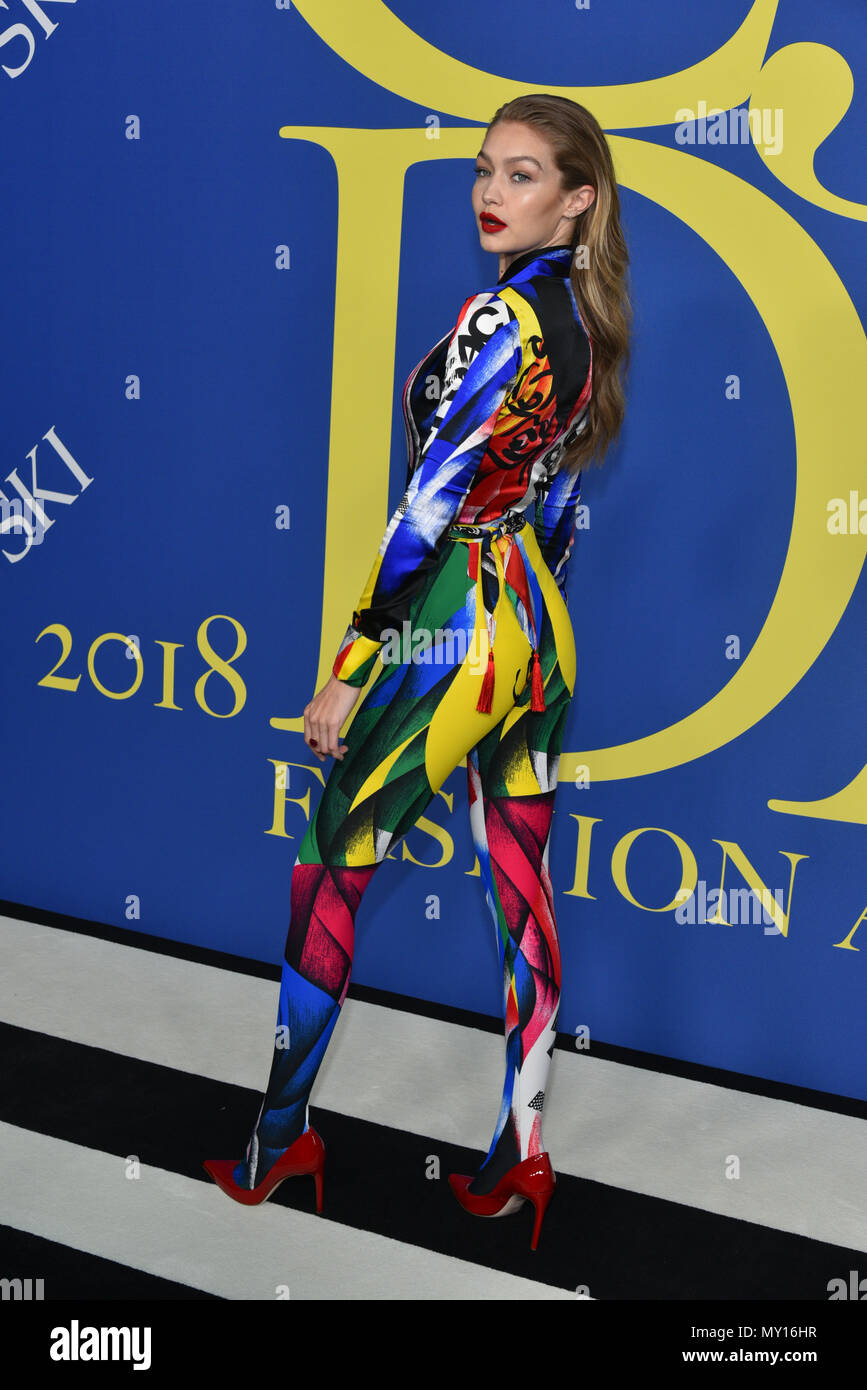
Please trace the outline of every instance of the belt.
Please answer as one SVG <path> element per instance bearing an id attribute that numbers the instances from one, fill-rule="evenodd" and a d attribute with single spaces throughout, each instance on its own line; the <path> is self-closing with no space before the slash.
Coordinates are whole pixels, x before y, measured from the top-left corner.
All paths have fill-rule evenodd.
<path id="1" fill-rule="evenodd" d="M 477 582 L 488 631 L 488 661 L 476 707 L 480 713 L 491 713 L 495 679 L 494 652 L 494 617 L 484 607 L 484 588 L 482 582 L 482 552 L 491 550 L 494 539 L 516 533 L 528 524 L 526 516 L 519 512 L 512 512 L 482 525 L 453 525 L 448 532 L 449 539 L 480 543 L 468 545 L 468 576 Z M 500 564 L 495 566 L 501 579 L 496 607 L 502 597 L 503 581 L 507 582 L 520 599 L 532 631 L 532 668 L 530 709 L 536 712 L 545 712 L 544 687 L 538 653 L 538 635 L 535 608 L 524 562 L 523 548 L 520 543 L 509 543 L 505 556 L 499 546 Z"/>
<path id="2" fill-rule="evenodd" d="M 511 534 L 523 528 L 527 523 L 527 519 L 524 513 L 518 512 L 508 512 L 501 517 L 478 526 L 454 524 L 448 533 L 450 538 L 459 539 L 471 539 L 506 534 Z"/>

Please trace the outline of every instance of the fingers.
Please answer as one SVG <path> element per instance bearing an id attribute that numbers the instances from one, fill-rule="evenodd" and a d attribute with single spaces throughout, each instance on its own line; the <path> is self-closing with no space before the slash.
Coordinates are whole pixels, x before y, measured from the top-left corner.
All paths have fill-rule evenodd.
<path id="1" fill-rule="evenodd" d="M 321 749 L 321 741 L 318 734 L 318 724 L 314 729 L 314 722 L 311 716 L 311 711 L 313 707 L 313 701 L 305 707 L 303 712 L 304 726 L 304 740 L 320 761 L 324 762 L 325 756 Z"/>
<path id="2" fill-rule="evenodd" d="M 336 717 L 332 716 L 319 724 L 319 734 L 314 725 L 314 736 L 317 740 L 320 748 L 326 755 L 337 756 L 340 747 L 339 730 L 340 726 Z"/>
<path id="3" fill-rule="evenodd" d="M 340 741 L 340 731 L 361 693 L 359 689 L 338 680 L 332 676 L 327 683 L 306 706 L 303 713 L 305 741 L 322 763 L 329 755 L 341 761 L 349 750 L 348 745 Z"/>
<path id="4" fill-rule="evenodd" d="M 319 715 L 317 698 L 304 708 L 304 740 L 322 763 L 328 755 L 342 760 L 349 747 L 340 742 L 339 735 L 340 726 L 343 721 L 334 715 Z"/>

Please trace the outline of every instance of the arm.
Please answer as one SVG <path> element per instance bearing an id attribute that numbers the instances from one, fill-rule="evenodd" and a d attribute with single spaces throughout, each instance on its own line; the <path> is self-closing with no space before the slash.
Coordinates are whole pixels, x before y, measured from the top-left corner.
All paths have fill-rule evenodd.
<path id="1" fill-rule="evenodd" d="M 581 491 L 581 472 L 571 473 L 561 469 L 553 477 L 545 490 L 536 499 L 534 519 L 534 529 L 541 552 L 559 587 L 562 597 L 566 600 L 565 582 L 568 563 L 573 544 Z"/>
<path id="2" fill-rule="evenodd" d="M 390 520 L 353 619 L 337 653 L 332 673 L 342 682 L 363 687 L 382 646 L 386 629 L 400 630 L 414 596 L 438 558 L 446 533 L 459 513 L 488 445 L 497 415 L 520 370 L 522 359 L 520 325 L 504 301 L 491 292 L 482 292 L 465 302 L 448 346 L 443 391 L 433 422 L 407 489 Z"/>

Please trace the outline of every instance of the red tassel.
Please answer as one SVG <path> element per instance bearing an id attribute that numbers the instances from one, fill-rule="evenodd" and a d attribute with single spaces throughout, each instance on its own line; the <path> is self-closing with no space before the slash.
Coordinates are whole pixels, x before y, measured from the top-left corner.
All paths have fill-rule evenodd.
<path id="1" fill-rule="evenodd" d="M 488 662 L 476 708 L 479 713 L 491 713 L 495 678 L 493 649 L 491 645 L 489 649 Z"/>
<path id="2" fill-rule="evenodd" d="M 546 708 L 541 670 L 539 661 L 538 650 L 534 649 L 533 656 L 532 688 L 530 709 L 537 712 L 544 712 Z"/>

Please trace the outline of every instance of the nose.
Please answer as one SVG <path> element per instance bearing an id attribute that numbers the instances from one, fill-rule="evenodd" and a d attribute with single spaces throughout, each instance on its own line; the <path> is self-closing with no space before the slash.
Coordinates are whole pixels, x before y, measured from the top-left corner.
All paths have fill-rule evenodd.
<path id="1" fill-rule="evenodd" d="M 488 179 L 484 181 L 482 200 L 484 206 L 491 204 L 495 204 L 499 205 L 502 201 L 502 195 L 498 188 L 498 175 L 491 175 Z"/>

